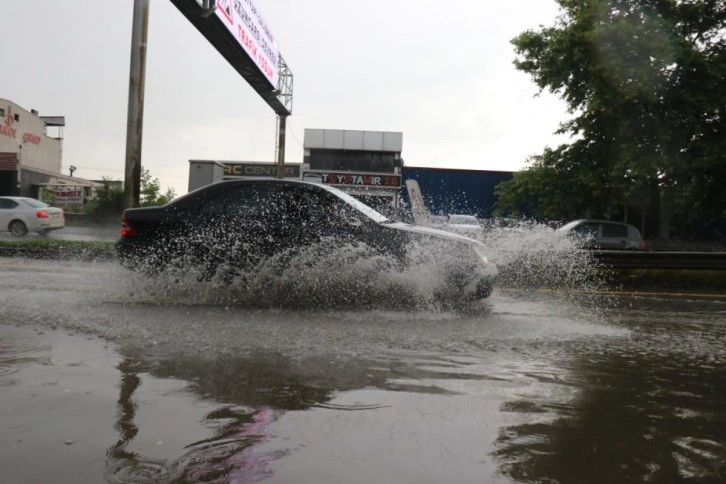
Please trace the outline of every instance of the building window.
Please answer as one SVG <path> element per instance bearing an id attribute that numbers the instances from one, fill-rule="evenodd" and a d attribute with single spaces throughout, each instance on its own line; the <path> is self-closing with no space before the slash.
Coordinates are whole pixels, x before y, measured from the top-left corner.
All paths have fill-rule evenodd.
<path id="1" fill-rule="evenodd" d="M 14 120 L 17 122 L 19 122 L 20 119 L 19 114 L 15 114 L 14 116 Z"/>
<path id="2" fill-rule="evenodd" d="M 4 109 L 0 108 L 0 117 L 4 117 L 5 116 L 5 112 Z"/>
<path id="3" fill-rule="evenodd" d="M 376 152 L 345 150 L 311 150 L 309 158 L 310 169 L 315 170 L 360 171 L 363 172 L 394 172 L 395 164 L 395 158 L 394 153 L 386 152 Z"/>

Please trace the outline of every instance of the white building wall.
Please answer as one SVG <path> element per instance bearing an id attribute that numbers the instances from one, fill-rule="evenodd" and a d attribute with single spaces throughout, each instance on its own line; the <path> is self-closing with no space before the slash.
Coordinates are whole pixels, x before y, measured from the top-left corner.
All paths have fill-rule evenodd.
<path id="1" fill-rule="evenodd" d="M 0 148 L 0 152 L 16 153 L 20 162 L 20 168 L 35 168 L 51 172 L 60 173 L 62 158 L 62 140 L 47 136 L 45 123 L 35 114 L 8 100 L 0 98 Z"/>
<path id="2" fill-rule="evenodd" d="M 362 131 L 326 129 L 305 129 L 304 134 L 304 149 L 322 149 L 355 150 L 386 152 L 396 152 L 400 153 L 402 150 L 402 132 Z"/>

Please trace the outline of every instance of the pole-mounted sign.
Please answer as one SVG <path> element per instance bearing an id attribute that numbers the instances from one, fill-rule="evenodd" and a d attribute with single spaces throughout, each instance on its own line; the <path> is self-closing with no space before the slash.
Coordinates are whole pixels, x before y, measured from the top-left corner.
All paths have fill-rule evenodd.
<path id="1" fill-rule="evenodd" d="M 273 109 L 279 116 L 289 116 L 292 111 L 292 74 L 278 50 L 277 45 L 270 29 L 253 0 L 170 0 L 196 28 Z"/>

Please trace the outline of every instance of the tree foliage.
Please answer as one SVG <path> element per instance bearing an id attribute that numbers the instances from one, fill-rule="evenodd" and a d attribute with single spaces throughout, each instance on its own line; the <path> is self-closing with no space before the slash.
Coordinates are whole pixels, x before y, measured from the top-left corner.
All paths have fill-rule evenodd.
<path id="1" fill-rule="evenodd" d="M 726 190 L 721 189 L 726 176 L 726 132 L 723 117 L 726 107 L 726 3 L 722 0 L 558 0 L 562 11 L 554 26 L 525 31 L 512 41 L 517 55 L 514 66 L 530 75 L 539 88 L 559 95 L 566 103 L 572 118 L 561 124 L 560 131 L 571 135 L 572 142 L 530 158 L 530 167 L 499 187 L 498 212 L 512 212 L 526 206 L 533 215 L 555 218 L 568 217 L 588 211 L 605 217 L 630 201 L 644 202 L 650 208 L 649 223 L 658 222 L 661 207 L 681 222 L 711 221 L 726 216 Z"/>
<path id="2" fill-rule="evenodd" d="M 161 187 L 159 179 L 152 176 L 148 169 L 142 167 L 140 179 L 140 206 L 151 206 L 164 205 L 176 197 L 175 190 L 172 188 L 168 188 L 162 195 L 161 191 Z"/>
<path id="3" fill-rule="evenodd" d="M 114 182 L 111 178 L 103 177 L 101 187 L 95 189 L 94 197 L 89 200 L 85 207 L 85 212 L 92 215 L 101 216 L 119 215 L 123 210 L 123 191 L 118 184 L 120 182 Z"/>

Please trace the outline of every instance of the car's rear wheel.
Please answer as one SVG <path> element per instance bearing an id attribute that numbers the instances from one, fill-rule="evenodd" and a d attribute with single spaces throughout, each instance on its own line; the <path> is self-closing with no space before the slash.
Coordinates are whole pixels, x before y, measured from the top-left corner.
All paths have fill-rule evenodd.
<path id="1" fill-rule="evenodd" d="M 26 225 L 23 221 L 19 220 L 14 220 L 9 224 L 8 228 L 10 232 L 13 236 L 24 236 L 28 233 L 28 229 Z"/>

